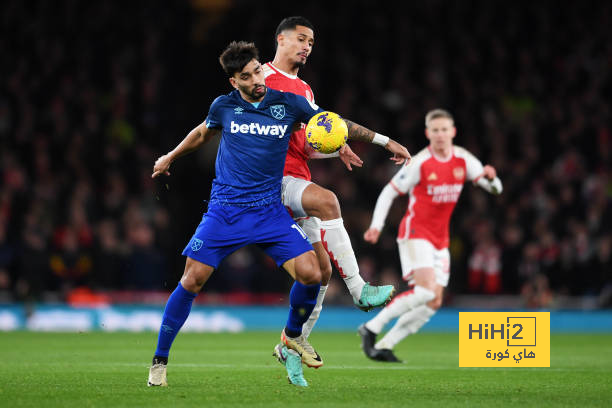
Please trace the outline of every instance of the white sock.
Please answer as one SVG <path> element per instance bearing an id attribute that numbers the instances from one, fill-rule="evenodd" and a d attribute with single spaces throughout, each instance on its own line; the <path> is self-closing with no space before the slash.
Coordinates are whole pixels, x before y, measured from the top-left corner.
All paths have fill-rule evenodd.
<path id="1" fill-rule="evenodd" d="M 385 325 L 395 318 L 409 311 L 427 303 L 435 298 L 435 293 L 427 288 L 420 286 L 415 286 L 413 290 L 400 293 L 384 308 L 372 319 L 364 325 L 371 331 L 377 334 L 381 332 Z"/>
<path id="2" fill-rule="evenodd" d="M 331 220 L 321 221 L 321 240 L 323 245 L 344 281 L 350 293 L 355 300 L 359 300 L 365 282 L 359 273 L 359 268 L 351 243 L 349 235 L 344 227 L 342 218 Z"/>
<path id="3" fill-rule="evenodd" d="M 319 317 L 320 313 L 322 309 L 322 306 L 326 291 L 328 287 L 327 285 L 321 287 L 318 295 L 316 304 L 309 318 L 303 325 L 302 330 L 302 335 L 307 339 Z"/>
<path id="4" fill-rule="evenodd" d="M 432 309 L 426 305 L 422 305 L 402 315 L 391 329 L 386 334 L 383 338 L 376 343 L 374 347 L 377 349 L 392 349 L 401 341 L 408 336 L 417 332 L 436 312 L 436 310 Z"/>

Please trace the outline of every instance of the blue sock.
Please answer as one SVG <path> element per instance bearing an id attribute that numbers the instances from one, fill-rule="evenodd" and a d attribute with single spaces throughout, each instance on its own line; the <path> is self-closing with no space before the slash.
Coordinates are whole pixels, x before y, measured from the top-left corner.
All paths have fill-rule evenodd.
<path id="1" fill-rule="evenodd" d="M 295 280 L 290 292 L 290 308 L 289 315 L 285 329 L 285 333 L 290 337 L 297 337 L 301 334 L 303 325 L 308 319 L 315 306 L 319 292 L 320 287 L 320 283 L 311 285 L 304 285 Z"/>
<path id="2" fill-rule="evenodd" d="M 173 341 L 187 318 L 190 312 L 193 301 L 197 295 L 185 290 L 180 283 L 170 296 L 167 302 L 163 316 L 158 338 L 158 342 L 155 356 L 163 357 L 167 358 Z"/>

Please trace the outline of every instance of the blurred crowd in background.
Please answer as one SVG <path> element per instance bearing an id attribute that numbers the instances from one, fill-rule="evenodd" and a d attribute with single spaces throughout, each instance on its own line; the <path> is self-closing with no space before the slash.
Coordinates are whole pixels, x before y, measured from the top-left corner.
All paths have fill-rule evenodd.
<path id="1" fill-rule="evenodd" d="M 526 307 L 564 307 L 556 300 L 567 295 L 589 298 L 593 307 L 612 306 L 612 8 L 611 4 L 532 2 L 444 1 L 408 2 L 398 9 L 394 2 L 336 1 L 296 6 L 265 1 L 103 2 L 7 0 L 0 4 L 0 56 L 0 301 L 67 301 L 82 293 L 138 301 L 138 294 L 166 293 L 175 287 L 185 264 L 180 253 L 202 217 L 214 173 L 215 143 L 173 164 L 172 176 L 153 181 L 150 176 L 155 159 L 178 144 L 188 131 L 203 120 L 214 97 L 232 90 L 216 59 L 230 40 L 255 41 L 263 63 L 274 58 L 274 30 L 283 17 L 300 14 L 315 24 L 315 47 L 300 76 L 312 86 L 318 105 L 402 142 L 414 155 L 428 144 L 423 132 L 425 112 L 438 106 L 454 113 L 458 132 L 455 142 L 496 168 L 506 190 L 499 198 L 467 185 L 451 221 L 452 269 L 448 302 L 464 294 L 519 295 Z M 337 159 L 312 161 L 313 180 L 337 193 L 364 278 L 374 283 L 402 282 L 395 237 L 407 200 L 400 197 L 391 209 L 380 243 L 374 247 L 362 241 L 378 194 L 397 170 L 383 148 L 356 142 L 350 145 L 366 164 L 349 173 Z M 229 257 L 212 277 L 200 298 L 209 301 L 283 303 L 292 279 L 256 248 L 246 248 Z M 336 273 L 325 302 L 350 303 L 350 297 Z"/>

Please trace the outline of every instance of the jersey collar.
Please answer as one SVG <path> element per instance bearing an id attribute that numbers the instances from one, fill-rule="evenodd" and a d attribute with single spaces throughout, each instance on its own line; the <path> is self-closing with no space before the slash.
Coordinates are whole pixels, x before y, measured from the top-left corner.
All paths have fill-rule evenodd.
<path id="1" fill-rule="evenodd" d="M 270 98 L 271 90 L 272 89 L 268 88 L 267 89 L 266 93 L 264 97 L 260 102 L 258 107 L 257 108 L 251 103 L 245 100 L 242 96 L 238 90 L 234 90 L 235 96 L 239 101 L 239 103 L 252 109 L 260 110 L 264 108 L 267 103 L 268 99 Z"/>
<path id="2" fill-rule="evenodd" d="M 449 161 L 453 158 L 454 154 L 454 146 L 455 145 L 451 146 L 450 154 L 446 157 L 442 157 L 436 154 L 431 146 L 428 146 L 430 153 L 435 160 L 439 162 L 444 163 Z"/>

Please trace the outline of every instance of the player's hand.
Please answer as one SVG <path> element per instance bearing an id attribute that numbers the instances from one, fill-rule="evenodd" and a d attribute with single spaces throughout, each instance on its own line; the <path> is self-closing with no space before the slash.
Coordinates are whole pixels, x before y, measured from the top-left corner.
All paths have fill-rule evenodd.
<path id="1" fill-rule="evenodd" d="M 483 169 L 483 177 L 491 181 L 495 179 L 496 175 L 496 170 L 493 166 L 489 165 L 485 165 Z"/>
<path id="2" fill-rule="evenodd" d="M 364 240 L 372 244 L 376 244 L 378 242 L 381 232 L 381 231 L 375 228 L 369 228 L 364 234 Z"/>
<path id="3" fill-rule="evenodd" d="M 353 171 L 351 165 L 358 167 L 362 167 L 363 163 L 359 156 L 354 153 L 347 143 L 340 148 L 339 153 L 339 158 L 345 165 L 349 171 Z"/>
<path id="4" fill-rule="evenodd" d="M 154 164 L 152 178 L 158 177 L 163 174 L 169 177 L 170 173 L 169 170 L 172 160 L 169 153 L 158 158 Z"/>
<path id="5" fill-rule="evenodd" d="M 395 155 L 389 160 L 392 160 L 398 165 L 404 164 L 408 165 L 411 159 L 411 156 L 407 149 L 402 145 L 391 139 L 390 138 L 385 148 L 389 151 Z"/>

